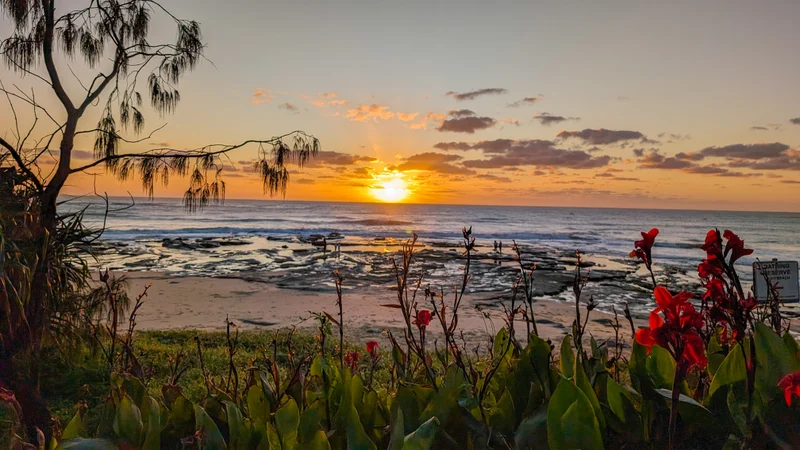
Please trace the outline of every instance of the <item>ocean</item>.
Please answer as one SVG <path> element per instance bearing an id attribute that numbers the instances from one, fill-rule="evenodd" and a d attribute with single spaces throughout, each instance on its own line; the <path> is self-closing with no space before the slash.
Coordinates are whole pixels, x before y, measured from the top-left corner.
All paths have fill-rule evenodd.
<path id="1" fill-rule="evenodd" d="M 196 213 L 187 212 L 179 199 L 137 199 L 131 208 L 131 199 L 113 197 L 103 239 L 118 241 L 183 237 L 188 238 L 232 236 L 304 236 L 337 232 L 350 237 L 370 238 L 377 237 L 406 238 L 417 232 L 421 240 L 455 240 L 460 238 L 462 226 L 471 226 L 479 243 L 491 245 L 495 239 L 510 245 L 510 240 L 568 251 L 579 250 L 583 252 L 618 257 L 627 255 L 642 232 L 656 226 L 660 231 L 654 251 L 654 259 L 681 265 L 697 263 L 704 255 L 700 247 L 707 231 L 715 227 L 735 231 L 755 253 L 741 262 L 749 266 L 757 257 L 763 260 L 797 260 L 800 256 L 800 213 L 576 208 L 358 203 L 341 203 L 253 200 L 228 200 L 222 205 L 210 206 Z M 89 224 L 101 226 L 105 205 L 91 201 L 86 216 Z M 86 207 L 88 202 L 76 200 L 62 206 L 66 211 Z"/>
<path id="2" fill-rule="evenodd" d="M 472 227 L 477 246 L 468 292 L 506 300 L 520 272 L 511 250 L 513 240 L 525 248 L 525 260 L 540 267 L 535 284 L 538 296 L 549 300 L 570 301 L 576 249 L 591 266 L 589 287 L 605 311 L 626 301 L 636 313 L 645 314 L 653 303 L 649 278 L 639 264 L 628 256 L 641 232 L 657 227 L 660 231 L 653 249 L 654 265 L 661 282 L 673 289 L 700 290 L 696 267 L 706 254 L 700 248 L 709 229 L 734 230 L 755 253 L 738 261 L 737 269 L 747 288 L 753 279 L 752 264 L 755 260 L 797 260 L 800 256 L 800 213 L 784 213 L 576 208 L 309 202 L 253 200 L 230 200 L 195 213 L 184 210 L 180 199 L 138 199 L 112 198 L 101 241 L 100 266 L 121 271 L 163 271 L 179 276 L 224 276 L 271 283 L 283 288 L 323 291 L 333 289 L 333 271 L 346 275 L 348 289 L 365 288 L 391 289 L 394 282 L 392 258 L 399 257 L 400 245 L 416 233 L 422 250 L 417 260 L 419 274 L 432 286 L 451 286 L 461 278 L 464 251 L 459 249 L 462 227 Z M 105 203 L 76 199 L 62 204 L 62 211 L 84 209 L 87 224 L 98 228 L 104 224 Z M 313 244 L 313 235 L 330 236 L 327 248 Z M 493 250 L 495 241 L 503 243 L 503 252 Z M 335 252 L 334 243 L 341 243 L 341 252 Z"/>

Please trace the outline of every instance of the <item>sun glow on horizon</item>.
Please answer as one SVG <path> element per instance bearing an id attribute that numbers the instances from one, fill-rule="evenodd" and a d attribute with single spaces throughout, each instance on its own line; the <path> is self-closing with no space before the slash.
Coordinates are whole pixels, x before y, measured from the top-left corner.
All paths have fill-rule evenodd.
<path id="1" fill-rule="evenodd" d="M 370 194 L 375 198 L 383 202 L 392 203 L 400 202 L 409 196 L 411 192 L 401 173 L 392 173 L 390 174 L 380 175 L 376 177 L 376 182 L 369 190 Z"/>

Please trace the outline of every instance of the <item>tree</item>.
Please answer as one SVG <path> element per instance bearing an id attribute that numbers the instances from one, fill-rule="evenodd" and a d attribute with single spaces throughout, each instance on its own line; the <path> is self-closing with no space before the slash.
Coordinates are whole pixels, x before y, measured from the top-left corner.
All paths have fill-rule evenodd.
<path id="1" fill-rule="evenodd" d="M 226 196 L 222 170 L 231 163 L 228 153 L 251 145 L 259 148 L 255 169 L 267 194 L 285 193 L 289 179 L 287 165 L 294 163 L 301 166 L 319 151 L 319 140 L 299 130 L 267 139 L 251 139 L 233 144 L 212 144 L 187 151 L 166 147 L 135 153 L 123 153 L 122 146 L 144 140 L 146 98 L 155 114 L 172 114 L 181 99 L 177 86 L 181 78 L 203 60 L 204 43 L 198 22 L 178 18 L 156 0 L 88 0 L 84 9 L 58 9 L 55 0 L 0 0 L 0 11 L 9 18 L 14 28 L 0 43 L 0 52 L 7 67 L 55 97 L 58 110 L 47 109 L 34 89 L 26 90 L 0 82 L 0 90 L 5 96 L 14 117 L 14 124 L 0 139 L 0 184 L 7 184 L 5 199 L 13 198 L 21 213 L 8 219 L 10 223 L 29 228 L 23 247 L 38 249 L 20 265 L 31 264 L 31 276 L 13 278 L 19 271 L 3 272 L 1 299 L 0 322 L 9 322 L 1 333 L 0 378 L 6 379 L 15 372 L 10 362 L 15 354 L 41 345 L 65 290 L 75 290 L 75 284 L 64 283 L 52 266 L 58 262 L 48 247 L 57 244 L 67 248 L 71 242 L 55 242 L 61 239 L 81 240 L 80 216 L 60 216 L 57 210 L 59 193 L 72 175 L 101 167 L 121 180 L 138 177 L 148 195 L 153 196 L 157 181 L 166 185 L 172 176 L 189 177 L 184 197 L 185 207 L 194 210 Z M 78 166 L 73 158 L 76 136 L 94 134 L 93 160 Z M 174 42 L 151 42 L 149 38 L 152 20 L 172 23 L 177 31 Z M 66 68 L 84 89 L 77 95 L 64 84 Z M 31 124 L 25 128 L 17 114 L 20 105 L 30 109 Z M 71 66 L 82 63 L 86 68 L 78 73 L 97 73 L 82 81 Z M 96 124 L 87 127 L 87 112 L 100 110 Z M 15 285 L 25 279 L 30 291 Z M 8 308 L 14 303 L 24 305 L 15 312 Z M 12 203 L 4 199 L 3 209 Z"/>

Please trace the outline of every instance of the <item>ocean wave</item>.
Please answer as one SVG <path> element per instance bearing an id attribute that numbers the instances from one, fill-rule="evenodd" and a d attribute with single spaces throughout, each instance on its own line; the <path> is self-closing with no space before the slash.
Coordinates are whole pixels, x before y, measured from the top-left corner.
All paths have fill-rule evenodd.
<path id="1" fill-rule="evenodd" d="M 404 225 L 414 225 L 414 223 L 409 221 L 396 220 L 390 219 L 364 219 L 360 220 L 355 220 L 347 222 L 349 224 L 369 226 L 381 226 Z"/>

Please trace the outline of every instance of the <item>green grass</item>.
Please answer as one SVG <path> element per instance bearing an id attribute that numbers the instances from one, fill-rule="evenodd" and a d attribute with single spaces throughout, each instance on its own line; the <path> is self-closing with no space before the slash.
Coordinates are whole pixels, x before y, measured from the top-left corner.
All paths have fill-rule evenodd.
<path id="1" fill-rule="evenodd" d="M 205 398 L 206 388 L 200 367 L 195 336 L 200 340 L 205 368 L 215 381 L 228 374 L 228 358 L 225 332 L 212 332 L 193 330 L 177 330 L 173 331 L 147 331 L 137 332 L 135 338 L 136 352 L 141 363 L 146 368 L 152 368 L 152 377 L 147 385 L 148 390 L 158 399 L 162 387 L 170 379 L 170 359 L 183 352 L 186 356 L 180 367 L 189 366 L 178 382 L 188 400 L 197 402 Z M 93 353 L 85 349 L 66 356 L 52 353 L 46 356 L 47 360 L 42 377 L 42 393 L 55 416 L 64 426 L 75 413 L 75 405 L 82 401 L 87 403 L 91 412 L 105 400 L 109 392 L 108 367 L 101 352 Z M 265 367 L 265 358 L 276 359 L 281 370 L 287 370 L 290 330 L 283 329 L 275 331 L 240 331 L 234 362 L 239 374 L 240 386 L 244 386 L 248 366 Z M 317 355 L 319 345 L 317 336 L 309 332 L 293 332 L 292 337 L 292 349 L 298 359 L 306 355 Z M 387 369 L 390 357 L 385 348 L 375 376 L 375 384 L 378 388 L 389 376 Z M 367 365 L 368 357 L 364 348 L 351 346 L 345 343 L 346 351 L 358 350 L 361 354 L 362 368 Z M 326 345 L 330 354 L 333 345 Z"/>

